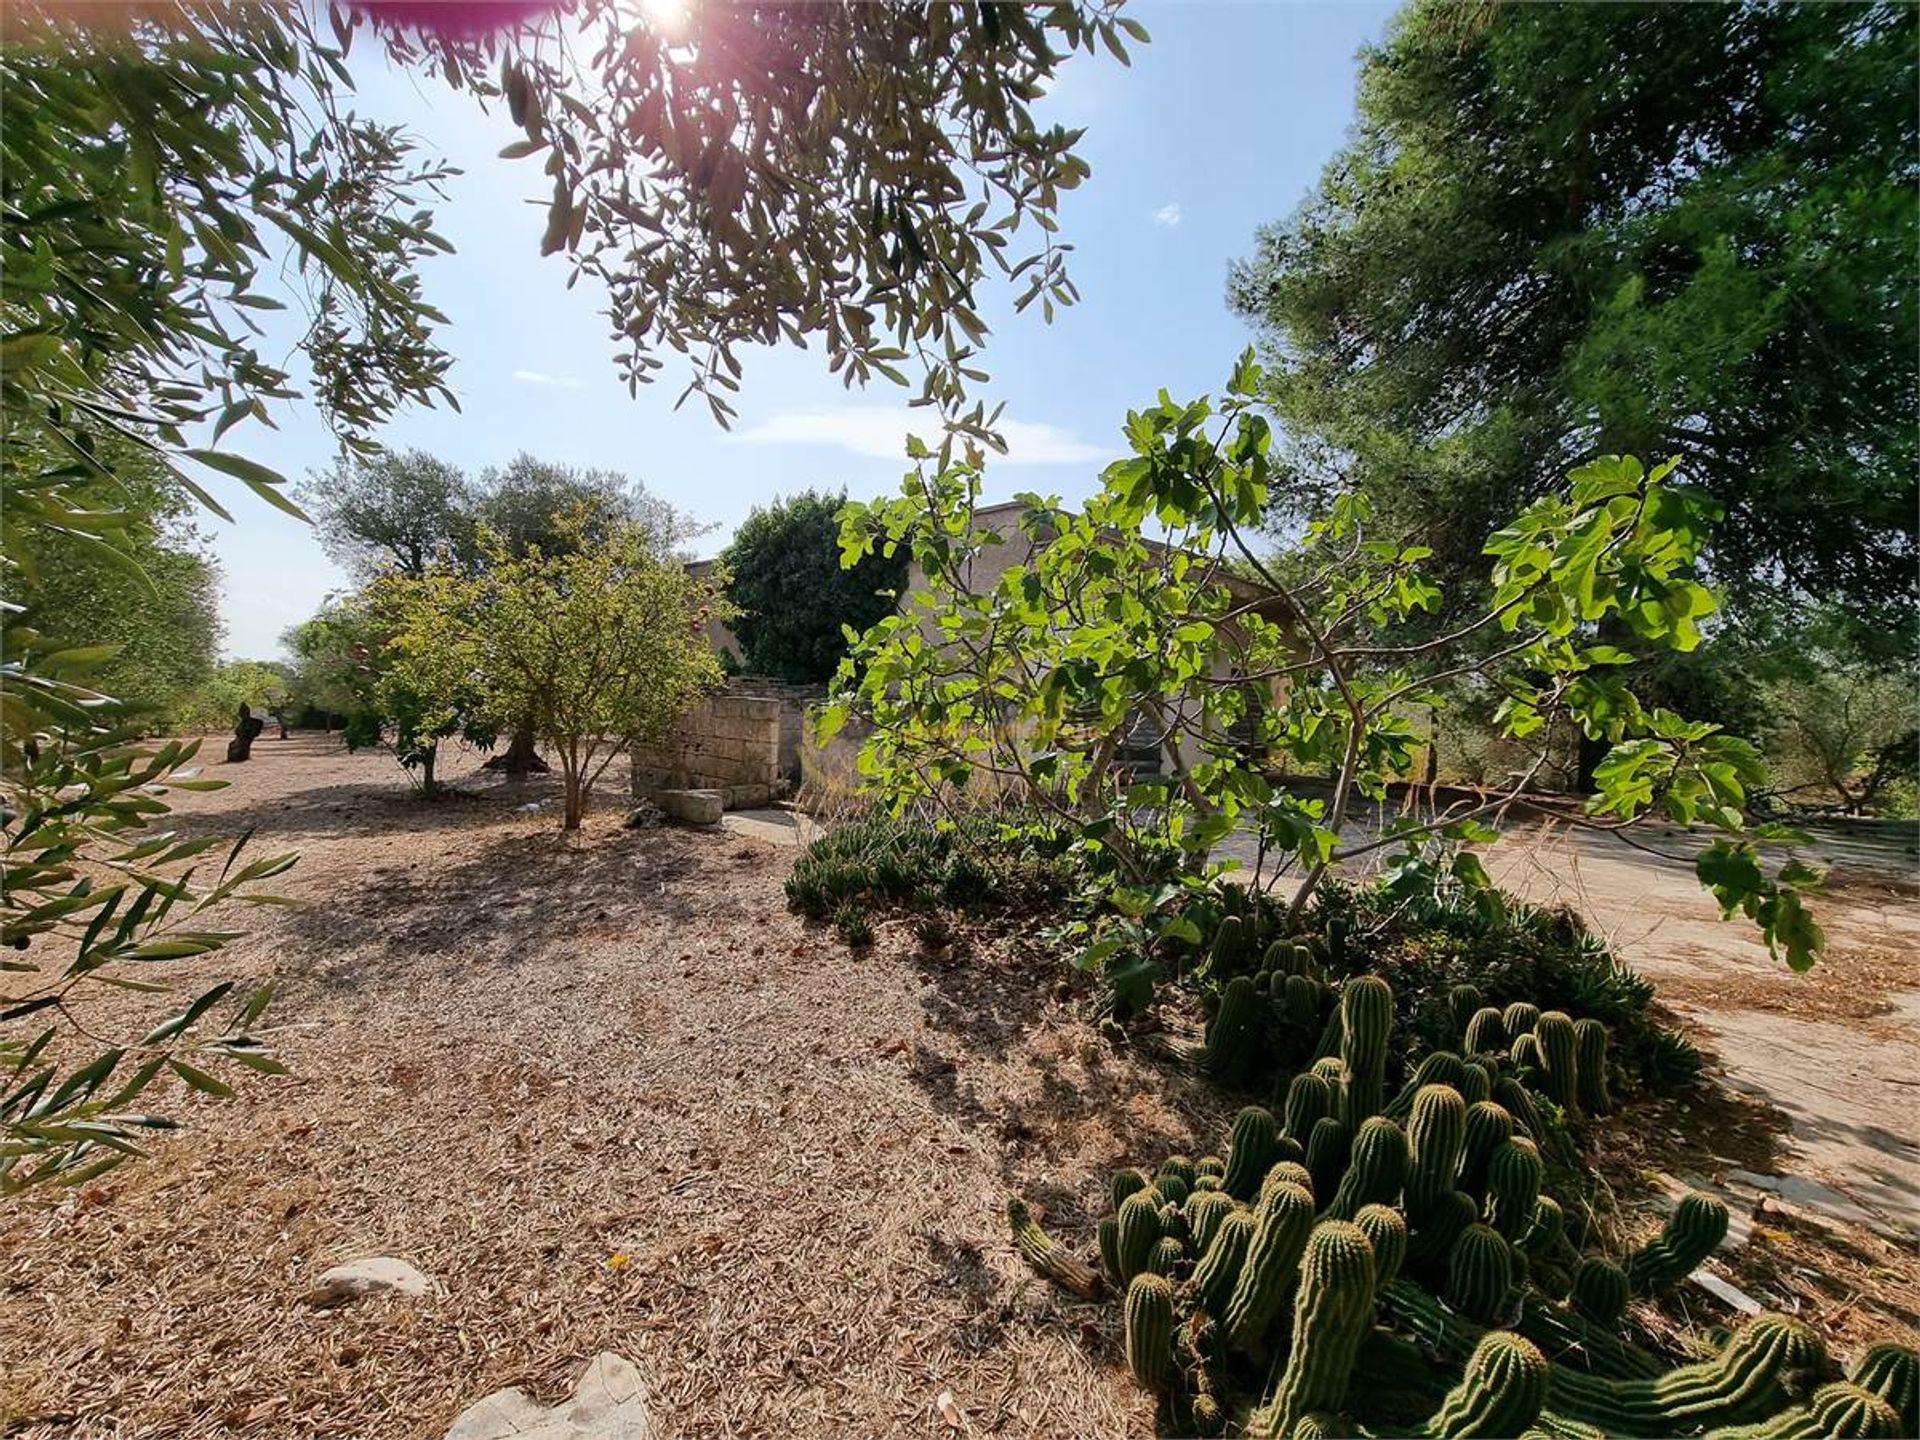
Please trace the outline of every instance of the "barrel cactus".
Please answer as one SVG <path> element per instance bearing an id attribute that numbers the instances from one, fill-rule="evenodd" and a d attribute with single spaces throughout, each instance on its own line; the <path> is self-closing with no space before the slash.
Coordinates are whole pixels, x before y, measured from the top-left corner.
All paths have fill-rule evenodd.
<path id="1" fill-rule="evenodd" d="M 1345 1171 L 1349 1139 L 1348 1129 L 1339 1119 L 1329 1116 L 1318 1121 L 1307 1144 L 1305 1164 L 1312 1178 L 1312 1194 L 1332 1198 Z"/>
<path id="2" fill-rule="evenodd" d="M 1186 1257 L 1186 1247 L 1180 1240 L 1170 1236 L 1165 1236 L 1156 1242 L 1148 1257 L 1147 1271 L 1158 1275 L 1171 1277 Z"/>
<path id="3" fill-rule="evenodd" d="M 1364 1232 L 1348 1221 L 1327 1221 L 1313 1228 L 1301 1261 L 1288 1356 L 1272 1393 L 1256 1420 L 1256 1432 L 1290 1437 L 1298 1420 L 1314 1412 L 1337 1413 L 1343 1408 L 1358 1348 L 1372 1326 L 1375 1279 L 1374 1257 Z"/>
<path id="4" fill-rule="evenodd" d="M 1411 1157 L 1405 1185 L 1406 1208 L 1410 1217 L 1417 1222 L 1453 1192 L 1465 1143 L 1467 1106 L 1460 1092 L 1446 1085 L 1427 1085 L 1417 1093 L 1410 1109 L 1407 1131 Z"/>
<path id="5" fill-rule="evenodd" d="M 1630 1256 L 1624 1268 L 1634 1293 L 1643 1295 L 1658 1294 L 1678 1284 L 1717 1248 L 1727 1233 L 1730 1215 L 1724 1203 L 1714 1197 L 1696 1191 L 1683 1197 L 1658 1236 Z"/>
<path id="6" fill-rule="evenodd" d="M 1263 1107 L 1249 1106 L 1240 1111 L 1233 1125 L 1226 1169 L 1221 1184 L 1226 1193 L 1243 1202 L 1251 1201 L 1257 1193 L 1261 1181 L 1276 1159 L 1278 1135 L 1273 1115 Z"/>
<path id="7" fill-rule="evenodd" d="M 1110 1202 L 1115 1211 L 1132 1195 L 1147 1188 L 1151 1182 L 1140 1169 L 1129 1167 L 1115 1173 L 1110 1182 Z"/>
<path id="8" fill-rule="evenodd" d="M 1153 1246 L 1164 1234 L 1158 1190 L 1149 1188 L 1129 1196 L 1120 1206 L 1117 1215 L 1116 1256 L 1119 1280 L 1125 1284 L 1146 1269 Z"/>
<path id="9" fill-rule="evenodd" d="M 1482 1007 L 1468 1020 L 1463 1037 L 1463 1050 L 1467 1055 L 1488 1054 L 1505 1054 L 1511 1042 L 1500 1010 L 1492 1007 Z"/>
<path id="10" fill-rule="evenodd" d="M 1219 1156 L 1210 1154 L 1201 1157 L 1193 1163 L 1194 1174 L 1192 1183 L 1197 1188 L 1201 1180 L 1209 1177 L 1216 1178 L 1223 1178 L 1226 1171 L 1226 1162 Z"/>
<path id="11" fill-rule="evenodd" d="M 1300 974 L 1287 974 L 1274 994 L 1280 1005 L 1283 1018 L 1297 1029 L 1311 1033 L 1312 1028 L 1319 1017 L 1326 992 L 1320 982 L 1308 976 Z"/>
<path id="12" fill-rule="evenodd" d="M 1189 1157 L 1183 1154 L 1173 1154 L 1164 1160 L 1158 1170 L 1156 1179 L 1174 1178 L 1179 1180 L 1190 1190 L 1197 1173 L 1195 1162 Z"/>
<path id="13" fill-rule="evenodd" d="M 1630 1281 L 1620 1267 L 1601 1257 L 1588 1257 L 1582 1261 L 1574 1274 L 1570 1299 L 1576 1310 L 1588 1318 L 1602 1325 L 1615 1325 L 1624 1314 L 1631 1292 Z"/>
<path id="14" fill-rule="evenodd" d="M 1407 1135 L 1397 1124 L 1381 1115 L 1366 1119 L 1355 1136 L 1347 1169 L 1326 1211 L 1331 1218 L 1349 1220 L 1366 1204 L 1397 1204 L 1405 1179 L 1408 1161 Z"/>
<path id="15" fill-rule="evenodd" d="M 1450 988 L 1448 1000 L 1454 1026 L 1457 1031 L 1467 1025 L 1473 1015 L 1483 1008 L 1481 991 L 1471 983 L 1459 983 Z"/>
<path id="16" fill-rule="evenodd" d="M 1092 1267 L 1075 1258 L 1045 1233 L 1021 1199 L 1013 1198 L 1008 1201 L 1007 1216 L 1016 1247 L 1032 1268 L 1045 1279 L 1084 1299 L 1097 1299 L 1102 1293 L 1102 1279 Z"/>
<path id="17" fill-rule="evenodd" d="M 1520 1250 L 1530 1263 L 1544 1262 L 1550 1258 L 1565 1234 L 1566 1219 L 1563 1207 L 1550 1195 L 1542 1194 L 1537 1199 L 1530 1222 L 1518 1241 Z"/>
<path id="18" fill-rule="evenodd" d="M 1488 1101 L 1467 1106 L 1459 1183 L 1460 1188 L 1474 1194 L 1484 1193 L 1487 1171 L 1495 1152 L 1514 1137 L 1514 1124 L 1510 1113 L 1499 1103 Z"/>
<path id="19" fill-rule="evenodd" d="M 1282 1184 L 1293 1184 L 1314 1194 L 1312 1173 L 1301 1163 L 1285 1159 L 1275 1164 L 1269 1171 L 1262 1183 L 1261 1192 L 1262 1197 L 1269 1189 Z"/>
<path id="20" fill-rule="evenodd" d="M 1223 1218 L 1216 1228 L 1212 1241 L 1197 1262 L 1190 1284 L 1203 1310 L 1215 1317 L 1223 1315 L 1232 1296 L 1255 1231 L 1255 1220 L 1252 1211 L 1238 1210 Z"/>
<path id="21" fill-rule="evenodd" d="M 1576 1096 L 1579 1106 L 1590 1114 L 1605 1115 L 1612 1109 L 1607 1086 L 1608 1053 L 1609 1037 L 1606 1026 L 1597 1019 L 1583 1018 L 1574 1025 Z"/>
<path id="22" fill-rule="evenodd" d="M 1510 1049 L 1510 1058 L 1514 1067 L 1537 1080 L 1542 1079 L 1545 1064 L 1540 1045 L 1534 1033 L 1526 1033 L 1514 1040 Z"/>
<path id="23" fill-rule="evenodd" d="M 1241 974 L 1229 980 L 1221 994 L 1218 1010 L 1208 1030 L 1200 1058 L 1203 1068 L 1216 1079 L 1227 1084 L 1240 1084 L 1250 1079 L 1259 1059 L 1259 1039 L 1264 1013 L 1264 1002 L 1253 979 Z"/>
<path id="24" fill-rule="evenodd" d="M 1356 1128 L 1366 1119 L 1379 1113 L 1385 1103 L 1384 1082 L 1388 1040 L 1393 1022 L 1393 993 L 1387 982 L 1375 975 L 1359 975 L 1347 981 L 1340 992 L 1343 1030 L 1340 1057 L 1345 1069 L 1341 1100 L 1343 1120 L 1349 1128 Z"/>
<path id="25" fill-rule="evenodd" d="M 1284 1111 L 1284 1133 L 1304 1147 L 1308 1142 L 1318 1121 L 1333 1114 L 1335 1106 L 1335 1090 L 1321 1075 L 1308 1070 L 1295 1075 L 1289 1086 Z"/>
<path id="26" fill-rule="evenodd" d="M 1496 1074 L 1493 1063 L 1476 1057 L 1464 1066 L 1459 1088 L 1463 1098 L 1470 1104 L 1492 1099 L 1492 1089 Z"/>
<path id="27" fill-rule="evenodd" d="M 1469 1436 L 1497 1440 L 1520 1435 L 1534 1424 L 1546 1402 L 1551 1367 L 1535 1345 L 1516 1334 L 1495 1331 L 1484 1336 L 1473 1351 L 1460 1384 L 1453 1389 L 1424 1428 L 1425 1434 L 1438 1440 L 1469 1440 Z"/>
<path id="28" fill-rule="evenodd" d="M 1404 1119 L 1411 1111 L 1413 1101 L 1421 1089 L 1430 1084 L 1442 1085 L 1457 1089 L 1463 1081 L 1465 1067 L 1460 1057 L 1452 1052 L 1436 1051 L 1424 1058 L 1408 1082 L 1382 1113 L 1395 1120 Z"/>
<path id="29" fill-rule="evenodd" d="M 1237 1208 L 1236 1202 L 1223 1191 L 1196 1190 L 1189 1198 L 1183 1209 L 1194 1254 L 1204 1254 L 1210 1245 L 1221 1222 Z"/>
<path id="30" fill-rule="evenodd" d="M 1526 1002 L 1513 1002 L 1507 1006 L 1502 1015 L 1503 1028 L 1510 1041 L 1532 1032 L 1541 1015 L 1538 1007 Z"/>
<path id="31" fill-rule="evenodd" d="M 1851 1372 L 1850 1381 L 1888 1402 L 1900 1415 L 1903 1435 L 1920 1435 L 1920 1352 L 1889 1342 L 1879 1342 L 1869 1347 Z"/>
<path id="32" fill-rule="evenodd" d="M 1310 1193 L 1295 1185 L 1280 1185 L 1265 1193 L 1255 1214 L 1255 1230 L 1237 1282 L 1220 1321 L 1229 1344 L 1243 1351 L 1256 1350 L 1280 1315 L 1292 1293 L 1301 1256 L 1314 1222 L 1314 1201 Z"/>
<path id="33" fill-rule="evenodd" d="M 1516 1137 L 1503 1142 L 1493 1150 L 1486 1168 L 1484 1216 L 1488 1224 L 1509 1241 L 1518 1241 L 1532 1223 L 1545 1172 L 1537 1147 L 1529 1140 Z"/>
<path id="34" fill-rule="evenodd" d="M 1794 1407 L 1762 1423 L 1718 1428 L 1708 1433 L 1708 1440 L 1900 1440 L 1915 1433 L 1904 1427 L 1897 1411 L 1878 1395 L 1850 1382 L 1837 1382 L 1820 1387 L 1806 1405 Z"/>
<path id="35" fill-rule="evenodd" d="M 1161 1274 L 1143 1273 L 1133 1278 L 1127 1289 L 1124 1308 L 1125 1348 L 1129 1368 L 1141 1385 L 1157 1390 L 1165 1385 L 1172 1367 L 1174 1315 L 1174 1293 L 1169 1283 Z"/>
<path id="36" fill-rule="evenodd" d="M 1675 1434 L 1721 1426 L 1754 1424 L 1771 1418 L 1792 1405 L 1807 1381 L 1826 1363 L 1825 1350 L 1818 1336 L 1802 1323 L 1775 1315 L 1762 1315 L 1739 1329 L 1718 1356 L 1643 1380 L 1608 1380 L 1556 1365 L 1549 1385 L 1550 1410 L 1614 1434 Z"/>
<path id="37" fill-rule="evenodd" d="M 1397 1277 L 1404 1262 L 1409 1244 L 1409 1228 L 1399 1210 L 1378 1203 L 1361 1207 L 1352 1220 L 1365 1233 L 1375 1253 L 1376 1285 L 1384 1286 Z"/>
<path id="38" fill-rule="evenodd" d="M 1178 1175 L 1162 1173 L 1155 1181 L 1154 1187 L 1162 1197 L 1163 1201 L 1177 1205 L 1183 1205 L 1191 1192 L 1191 1185 Z"/>
<path id="39" fill-rule="evenodd" d="M 1428 1212 L 1416 1220 L 1409 1247 L 1408 1260 L 1421 1267 L 1439 1269 L 1442 1273 L 1455 1245 L 1462 1234 L 1477 1221 L 1479 1206 L 1471 1195 L 1455 1190 L 1442 1197 Z"/>
<path id="40" fill-rule="evenodd" d="M 1118 1250 L 1118 1218 L 1114 1213 L 1101 1217 L 1097 1224 L 1097 1242 L 1102 1272 L 1110 1280 L 1117 1284 L 1122 1283 Z"/>
<path id="41" fill-rule="evenodd" d="M 1488 1226 L 1478 1223 L 1468 1226 L 1455 1242 L 1449 1257 L 1445 1299 L 1452 1308 L 1476 1322 L 1489 1325 L 1499 1323 L 1507 1313 L 1514 1282 L 1514 1260 L 1512 1248 L 1500 1234 Z"/>
<path id="42" fill-rule="evenodd" d="M 1577 1079 L 1575 1027 L 1571 1017 L 1561 1011 L 1550 1011 L 1540 1017 L 1532 1034 L 1539 1052 L 1538 1069 L 1543 1090 L 1557 1105 L 1570 1110 L 1577 1108 L 1578 1083 Z M 1525 1063 L 1516 1056 L 1517 1063 Z"/>

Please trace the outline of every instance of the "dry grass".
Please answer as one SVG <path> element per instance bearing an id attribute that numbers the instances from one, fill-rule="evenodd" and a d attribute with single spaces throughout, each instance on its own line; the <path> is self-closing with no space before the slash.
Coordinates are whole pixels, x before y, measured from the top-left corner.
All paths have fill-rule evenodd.
<path id="1" fill-rule="evenodd" d="M 318 903 L 281 915 L 222 960 L 223 971 L 275 976 L 288 1080 L 251 1083 L 236 1101 L 193 1103 L 190 1132 L 82 1192 L 11 1209 L 0 1232 L 0 1430 L 27 1436 L 433 1436 L 480 1393 L 514 1383 L 555 1400 L 595 1351 L 620 1350 L 648 1375 L 661 1434 L 952 1434 L 935 1402 L 949 1390 L 968 1433 L 1146 1433 L 1152 1406 L 1124 1377 L 1109 1311 L 1067 1303 L 1024 1270 L 1003 1238 L 1009 1188 L 1040 1202 L 1063 1235 L 1087 1247 L 1106 1167 L 1218 1132 L 1211 1101 L 1107 1053 L 1007 938 L 977 933 L 938 963 L 891 928 L 859 959 L 784 911 L 780 886 L 790 853 L 736 836 L 625 830 L 606 812 L 573 844 L 559 836 L 553 810 L 520 811 L 554 786 L 463 776 L 480 799 L 422 805 L 381 757 L 346 758 L 301 740 L 262 744 L 232 790 L 186 799 L 197 824 L 261 827 L 263 843 L 304 850 L 286 890 Z M 313 1309 L 302 1298 L 328 1264 L 369 1253 L 405 1257 L 437 1280 L 435 1296 Z"/>

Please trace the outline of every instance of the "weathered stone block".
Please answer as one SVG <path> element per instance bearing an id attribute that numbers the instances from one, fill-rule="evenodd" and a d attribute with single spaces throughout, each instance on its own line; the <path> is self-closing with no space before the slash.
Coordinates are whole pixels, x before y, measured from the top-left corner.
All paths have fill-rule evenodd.
<path id="1" fill-rule="evenodd" d="M 724 798 L 720 791 L 713 789 L 666 789 L 655 792 L 652 798 L 668 816 L 682 823 L 697 825 L 714 825 L 720 823 L 725 807 Z"/>

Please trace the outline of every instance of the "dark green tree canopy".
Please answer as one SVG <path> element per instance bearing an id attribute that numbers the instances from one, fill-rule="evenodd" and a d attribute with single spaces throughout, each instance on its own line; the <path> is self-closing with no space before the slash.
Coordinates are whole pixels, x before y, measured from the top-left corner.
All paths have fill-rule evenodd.
<path id="1" fill-rule="evenodd" d="M 906 576 L 907 556 L 904 549 L 889 557 L 873 552 L 851 568 L 842 568 L 838 516 L 846 497 L 809 490 L 753 510 L 720 558 L 728 574 L 725 594 L 739 611 L 731 626 L 741 645 L 746 670 L 800 682 L 825 681 L 832 676 L 848 648 L 843 625 L 861 633 L 893 611 Z"/>
<path id="2" fill-rule="evenodd" d="M 1451 5 L 1421 0 L 1365 58 L 1355 134 L 1298 212 L 1260 234 L 1255 255 L 1232 272 L 1230 302 L 1258 326 L 1277 364 L 1276 398 L 1290 434 L 1295 503 L 1307 511 L 1347 474 L 1374 493 L 1383 518 L 1417 532 L 1454 574 L 1470 573 L 1490 523 L 1592 454 L 1680 455 L 1684 474 L 1726 508 L 1706 561 L 1738 611 L 1776 600 L 1836 599 L 1866 626 L 1911 630 L 1915 541 L 1916 236 L 1916 55 L 1920 11 L 1903 4 L 1824 6 Z"/>

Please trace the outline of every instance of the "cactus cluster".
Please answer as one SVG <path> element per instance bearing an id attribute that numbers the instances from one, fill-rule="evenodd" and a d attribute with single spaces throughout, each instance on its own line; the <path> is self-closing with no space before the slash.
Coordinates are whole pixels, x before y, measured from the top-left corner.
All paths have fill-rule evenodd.
<path id="1" fill-rule="evenodd" d="M 1582 1250 L 1594 1242 L 1586 1209 L 1547 1193 L 1583 1117 L 1609 1110 L 1606 1026 L 1523 1003 L 1496 1009 L 1473 986 L 1456 986 L 1445 1002 L 1463 1043 L 1390 1076 L 1393 990 L 1379 977 L 1358 976 L 1329 987 L 1311 949 L 1284 940 L 1269 947 L 1257 972 L 1218 954 L 1223 988 L 1204 1051 L 1210 1068 L 1248 1084 L 1270 1057 L 1234 1058 L 1288 1026 L 1298 1068 L 1266 1105 L 1241 1108 L 1219 1156 L 1169 1156 L 1153 1168 L 1121 1168 L 1107 1187 L 1111 1209 L 1098 1221 L 1099 1269 L 1084 1263 L 1047 1235 L 1017 1200 L 1008 1207 L 1015 1246 L 1037 1272 L 1078 1297 L 1122 1296 L 1126 1362 L 1140 1382 L 1163 1397 L 1174 1433 L 1307 1437 L 1380 1433 L 1574 1440 L 1675 1434 L 1723 1440 L 1912 1435 L 1920 1402 L 1920 1355 L 1892 1344 L 1873 1347 L 1844 1381 L 1834 1381 L 1819 1337 L 1796 1321 L 1764 1315 L 1741 1327 L 1711 1359 L 1673 1368 L 1629 1338 L 1628 1300 L 1658 1294 L 1689 1274 L 1726 1234 L 1726 1207 L 1706 1194 L 1684 1197 L 1659 1234 L 1621 1262 Z"/>

